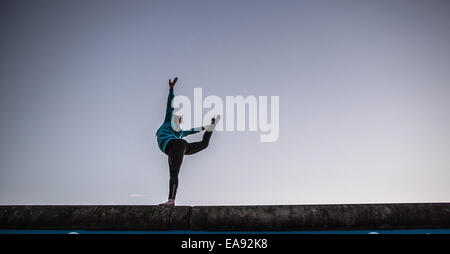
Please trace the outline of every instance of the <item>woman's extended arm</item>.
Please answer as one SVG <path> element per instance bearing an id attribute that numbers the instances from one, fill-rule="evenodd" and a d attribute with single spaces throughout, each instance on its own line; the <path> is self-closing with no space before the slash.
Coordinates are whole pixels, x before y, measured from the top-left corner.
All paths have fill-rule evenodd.
<path id="1" fill-rule="evenodd" d="M 167 102 L 165 119 L 164 122 L 170 122 L 172 117 L 172 114 L 174 109 L 172 106 L 172 101 L 174 97 L 173 91 L 173 87 L 174 87 L 176 83 L 178 78 L 176 76 L 173 82 L 169 78 L 169 88 L 170 86 L 169 94 Z"/>
<path id="2" fill-rule="evenodd" d="M 204 130 L 204 127 L 196 127 L 198 128 L 193 128 L 189 130 L 185 131 L 182 131 L 181 133 L 181 137 L 185 137 L 192 134 L 200 132 L 202 130 Z"/>
<path id="3" fill-rule="evenodd" d="M 181 136 L 182 137 L 184 137 L 192 134 L 197 133 L 203 130 L 210 131 L 212 131 L 219 120 L 220 122 L 220 115 L 218 115 L 218 116 L 211 119 L 211 124 L 209 125 L 204 126 L 200 127 L 193 128 L 187 131 L 182 131 Z"/>

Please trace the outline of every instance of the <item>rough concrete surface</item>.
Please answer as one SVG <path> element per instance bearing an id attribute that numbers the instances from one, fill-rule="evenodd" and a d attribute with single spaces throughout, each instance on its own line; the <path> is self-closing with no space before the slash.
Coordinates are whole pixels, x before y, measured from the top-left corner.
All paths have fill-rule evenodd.
<path id="1" fill-rule="evenodd" d="M 272 205 L 250 206 L 179 206 L 173 207 L 153 206 L 93 205 L 81 206 L 77 205 L 51 206 L 46 205 L 40 206 L 29 205 L 13 206 L 0 206 L 0 229 L 85 229 L 108 230 L 171 230 L 254 231 L 317 230 L 391 229 L 450 228 L 450 203 L 401 203 L 399 204 L 348 204 L 326 205 Z"/>

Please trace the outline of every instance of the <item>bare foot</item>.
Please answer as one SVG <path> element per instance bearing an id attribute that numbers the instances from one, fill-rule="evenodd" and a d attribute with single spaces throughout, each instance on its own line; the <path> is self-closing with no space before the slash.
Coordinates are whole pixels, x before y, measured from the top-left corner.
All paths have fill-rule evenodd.
<path id="1" fill-rule="evenodd" d="M 211 124 L 206 127 L 206 131 L 213 131 L 217 123 L 220 121 L 221 117 L 219 114 L 218 116 L 217 116 L 214 118 L 212 118 L 211 123 Z"/>

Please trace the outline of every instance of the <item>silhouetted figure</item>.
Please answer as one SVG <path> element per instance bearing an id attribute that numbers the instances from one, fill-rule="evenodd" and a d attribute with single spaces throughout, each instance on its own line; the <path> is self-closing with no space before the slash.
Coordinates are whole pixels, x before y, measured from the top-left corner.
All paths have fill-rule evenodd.
<path id="1" fill-rule="evenodd" d="M 185 131 L 182 130 L 180 125 L 182 121 L 182 117 L 173 113 L 172 101 L 174 97 L 173 90 L 178 78 L 176 77 L 172 82 L 169 78 L 170 89 L 166 109 L 166 113 L 164 122 L 156 132 L 159 149 L 168 156 L 170 178 L 169 181 L 169 197 L 167 202 L 159 205 L 175 205 L 175 199 L 178 186 L 178 174 L 185 154 L 188 155 L 194 154 L 204 149 L 208 146 L 213 130 L 220 119 L 220 115 L 212 119 L 210 125 L 195 128 Z M 196 133 L 202 130 L 206 130 L 200 142 L 194 142 L 190 143 L 184 140 L 183 137 Z"/>

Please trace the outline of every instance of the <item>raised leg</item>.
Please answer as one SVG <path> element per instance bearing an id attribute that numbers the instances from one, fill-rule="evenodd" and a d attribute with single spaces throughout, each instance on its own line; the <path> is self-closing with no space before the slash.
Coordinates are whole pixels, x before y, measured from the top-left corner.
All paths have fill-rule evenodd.
<path id="1" fill-rule="evenodd" d="M 198 142 L 187 143 L 186 150 L 185 154 L 188 155 L 194 154 L 208 147 L 210 138 L 211 138 L 212 132 L 213 131 L 205 131 L 205 133 L 203 135 L 202 141 Z"/>

